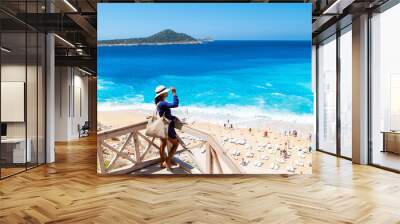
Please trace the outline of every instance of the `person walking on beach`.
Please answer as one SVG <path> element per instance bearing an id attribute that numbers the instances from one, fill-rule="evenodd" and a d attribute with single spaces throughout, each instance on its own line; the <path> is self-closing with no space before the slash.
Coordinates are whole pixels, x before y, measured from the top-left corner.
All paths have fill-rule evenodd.
<path id="1" fill-rule="evenodd" d="M 155 103 L 157 106 L 157 112 L 160 117 L 163 116 L 170 121 L 168 128 L 168 139 L 161 139 L 160 152 L 160 156 L 161 160 L 160 167 L 163 168 L 171 169 L 171 165 L 176 165 L 172 160 L 175 153 L 177 149 L 179 144 L 175 130 L 175 121 L 177 118 L 171 114 L 171 108 L 177 108 L 179 105 L 179 100 L 174 87 L 168 88 L 162 85 L 156 87 L 155 92 Z M 168 153 L 168 156 L 166 157 L 164 151 L 167 144 L 168 140 L 172 145 L 172 147 Z M 171 90 L 173 97 L 172 103 L 166 101 L 168 94 L 169 90 Z"/>

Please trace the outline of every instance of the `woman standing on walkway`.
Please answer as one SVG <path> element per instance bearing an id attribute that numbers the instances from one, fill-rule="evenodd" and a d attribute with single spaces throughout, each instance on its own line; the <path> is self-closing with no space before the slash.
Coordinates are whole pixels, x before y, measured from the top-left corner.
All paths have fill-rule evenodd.
<path id="1" fill-rule="evenodd" d="M 175 153 L 177 149 L 179 144 L 175 130 L 175 123 L 176 117 L 171 114 L 171 108 L 176 108 L 179 106 L 179 102 L 178 97 L 176 93 L 176 89 L 174 87 L 168 88 L 162 85 L 155 88 L 155 103 L 157 106 L 157 112 L 159 116 L 163 116 L 170 121 L 168 128 L 168 139 L 161 139 L 160 152 L 160 156 L 161 160 L 160 167 L 162 168 L 166 168 L 170 170 L 172 165 L 176 165 L 172 160 Z M 165 155 L 165 148 L 167 145 L 168 140 L 172 145 L 167 157 Z M 173 97 L 172 103 L 166 101 L 168 94 L 169 90 L 171 90 Z"/>

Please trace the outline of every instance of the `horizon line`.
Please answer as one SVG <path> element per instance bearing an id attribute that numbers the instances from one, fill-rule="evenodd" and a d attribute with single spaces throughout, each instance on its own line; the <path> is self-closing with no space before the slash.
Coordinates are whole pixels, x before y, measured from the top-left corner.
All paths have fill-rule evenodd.
<path id="1" fill-rule="evenodd" d="M 313 41 L 310 39 L 212 39 L 212 41 Z M 104 41 L 117 40 L 132 39 L 130 38 L 116 38 L 114 39 L 99 39 L 96 41 Z M 200 40 L 205 39 L 207 38 L 197 38 L 197 40 Z"/>

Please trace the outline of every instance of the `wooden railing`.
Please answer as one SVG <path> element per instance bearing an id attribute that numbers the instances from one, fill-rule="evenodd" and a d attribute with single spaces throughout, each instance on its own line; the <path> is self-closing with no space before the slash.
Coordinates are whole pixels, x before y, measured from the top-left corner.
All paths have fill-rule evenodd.
<path id="1" fill-rule="evenodd" d="M 150 138 L 143 134 L 147 124 L 147 120 L 139 123 L 119 128 L 99 132 L 97 136 L 97 157 L 98 173 L 106 175 L 109 174 L 128 174 L 154 165 L 160 163 L 159 152 L 160 146 L 160 141 L 154 138 Z M 184 124 L 178 130 L 186 135 L 195 136 L 198 141 L 187 144 L 183 139 L 178 136 L 180 144 L 176 155 L 183 153 L 192 160 L 192 164 L 188 164 L 175 156 L 174 161 L 184 170 L 188 173 L 213 174 L 233 173 L 238 174 L 243 173 L 241 167 L 227 154 L 225 150 L 212 135 Z M 205 148 L 205 159 L 198 158 L 191 150 L 202 148 L 201 147 Z M 148 154 L 152 152 L 156 156 L 152 157 Z M 104 158 L 106 154 L 109 158 Z"/>

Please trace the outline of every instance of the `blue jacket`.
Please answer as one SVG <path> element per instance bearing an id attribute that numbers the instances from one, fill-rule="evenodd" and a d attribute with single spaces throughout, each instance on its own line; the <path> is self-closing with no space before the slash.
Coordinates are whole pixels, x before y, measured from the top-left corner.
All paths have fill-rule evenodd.
<path id="1" fill-rule="evenodd" d="M 174 116 L 172 116 L 170 107 L 171 108 L 175 108 L 179 106 L 179 100 L 177 96 L 173 96 L 173 102 L 171 103 L 164 101 L 160 101 L 158 105 L 157 109 L 159 116 L 166 116 L 164 117 L 172 121 L 174 120 Z"/>

